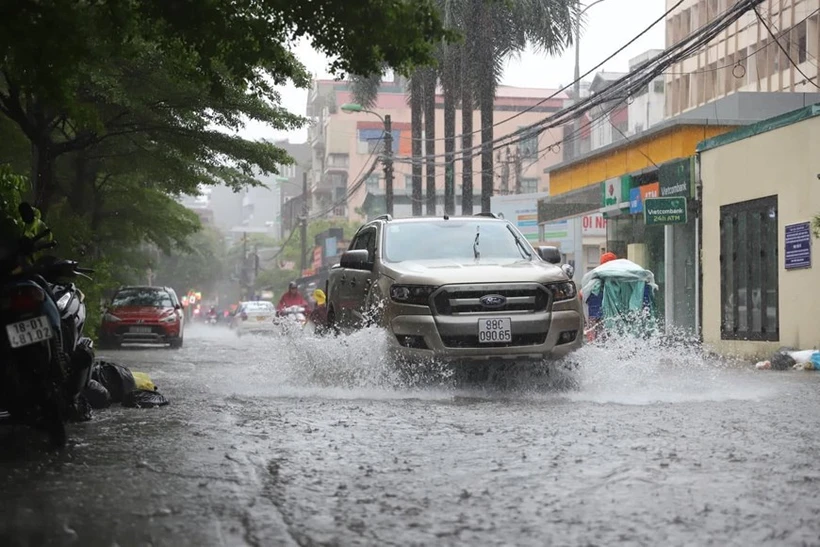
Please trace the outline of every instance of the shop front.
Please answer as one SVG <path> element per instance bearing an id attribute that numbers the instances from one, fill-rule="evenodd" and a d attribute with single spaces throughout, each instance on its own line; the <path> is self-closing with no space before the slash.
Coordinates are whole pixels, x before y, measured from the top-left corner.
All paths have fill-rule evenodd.
<path id="1" fill-rule="evenodd" d="M 607 250 L 632 261 L 653 272 L 659 289 L 656 295 L 656 304 L 659 315 L 663 317 L 667 332 L 692 337 L 698 333 L 697 232 L 698 204 L 694 199 L 693 156 L 670 161 L 653 168 L 602 182 L 602 212 L 607 219 Z"/>

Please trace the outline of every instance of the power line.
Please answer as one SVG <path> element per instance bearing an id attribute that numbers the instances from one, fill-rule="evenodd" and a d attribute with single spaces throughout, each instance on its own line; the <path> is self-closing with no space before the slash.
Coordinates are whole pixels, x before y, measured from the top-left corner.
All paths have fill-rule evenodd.
<path id="1" fill-rule="evenodd" d="M 721 32 L 762 0 L 739 0 L 731 8 L 697 31 L 654 57 L 644 62 L 600 92 L 579 101 L 538 122 L 523 127 L 509 134 L 466 149 L 457 150 L 454 154 L 462 156 L 471 152 L 473 157 L 477 156 L 489 143 L 493 152 L 503 147 L 567 123 L 581 116 L 597 106 L 611 102 L 614 96 L 631 96 L 637 91 L 648 85 L 669 67 L 692 56 L 710 42 Z M 426 158 L 442 158 L 445 154 L 435 154 L 409 159 L 413 161 L 420 161 Z"/>

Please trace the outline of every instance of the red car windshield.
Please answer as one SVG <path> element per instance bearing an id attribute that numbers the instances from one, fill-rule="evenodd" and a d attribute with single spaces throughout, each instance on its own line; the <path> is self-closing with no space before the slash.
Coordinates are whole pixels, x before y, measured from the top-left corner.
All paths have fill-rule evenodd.
<path id="1" fill-rule="evenodd" d="M 174 306 L 170 296 L 167 292 L 159 290 L 143 289 L 126 289 L 117 293 L 112 302 L 112 307 L 160 307 L 169 308 Z"/>

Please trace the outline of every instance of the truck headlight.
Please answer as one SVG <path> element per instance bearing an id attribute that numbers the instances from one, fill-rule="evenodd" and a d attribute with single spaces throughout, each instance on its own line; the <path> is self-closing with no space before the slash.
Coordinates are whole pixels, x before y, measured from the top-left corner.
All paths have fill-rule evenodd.
<path id="1" fill-rule="evenodd" d="M 553 302 L 567 301 L 577 297 L 577 289 L 574 282 L 564 282 L 554 283 L 546 285 L 547 289 L 553 294 Z"/>
<path id="2" fill-rule="evenodd" d="M 431 295 L 438 287 L 421 285 L 393 285 L 390 289 L 390 296 L 393 301 L 404 304 L 420 305 L 422 306 L 427 305 Z"/>

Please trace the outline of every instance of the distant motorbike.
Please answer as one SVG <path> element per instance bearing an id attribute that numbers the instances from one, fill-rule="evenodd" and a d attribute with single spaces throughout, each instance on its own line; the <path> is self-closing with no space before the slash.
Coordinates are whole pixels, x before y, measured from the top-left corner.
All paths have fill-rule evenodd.
<path id="1" fill-rule="evenodd" d="M 44 430 L 55 447 L 63 447 L 66 441 L 65 423 L 72 413 L 80 411 L 80 395 L 88 384 L 94 354 L 92 341 L 83 335 L 86 312 L 83 293 L 70 281 L 93 271 L 77 267 L 77 262 L 47 258 L 30 265 L 28 259 L 37 252 L 57 246 L 55 242 L 41 242 L 48 230 L 31 239 L 26 238 L 0 245 L 0 320 L 5 325 L 6 335 L 0 343 L 0 407 L 9 413 L 12 421 Z"/>
<path id="2" fill-rule="evenodd" d="M 218 322 L 218 317 L 216 313 L 209 313 L 206 318 L 206 324 L 209 325 L 216 325 Z"/>
<path id="3" fill-rule="evenodd" d="M 304 328 L 307 323 L 307 315 L 305 306 L 294 305 L 277 312 L 274 323 L 286 328 L 294 328 L 292 327 Z"/>

